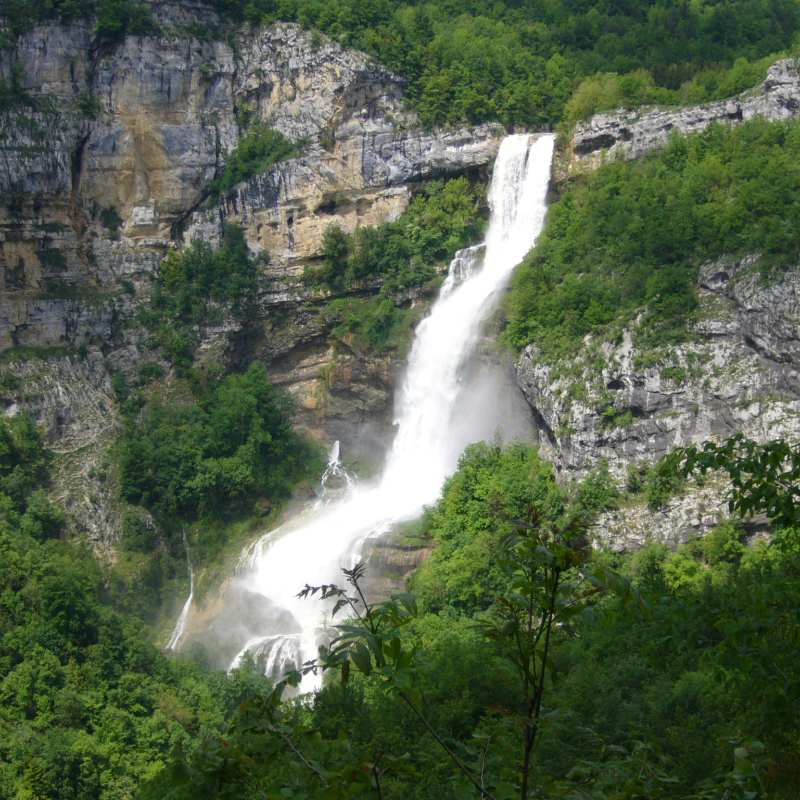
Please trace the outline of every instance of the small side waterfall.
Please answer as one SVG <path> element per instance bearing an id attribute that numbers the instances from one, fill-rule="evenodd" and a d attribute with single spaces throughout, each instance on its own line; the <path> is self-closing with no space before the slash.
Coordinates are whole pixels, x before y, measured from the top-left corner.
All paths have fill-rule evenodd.
<path id="1" fill-rule="evenodd" d="M 193 599 L 194 585 L 194 575 L 189 554 L 188 543 L 185 528 L 183 530 L 183 541 L 185 549 L 188 569 L 190 577 L 190 592 L 174 629 L 166 646 L 166 649 L 175 652 L 179 649 L 179 644 L 185 632 Z"/>
<path id="2" fill-rule="evenodd" d="M 418 516 L 425 505 L 434 502 L 446 477 L 453 472 L 464 446 L 476 438 L 477 422 L 460 418 L 459 400 L 464 390 L 463 372 L 485 320 L 514 269 L 535 242 L 544 224 L 555 137 L 519 135 L 507 137 L 501 145 L 489 194 L 491 217 L 481 266 L 481 247 L 459 252 L 429 316 L 418 325 L 404 380 L 396 400 L 397 433 L 382 478 L 370 486 L 349 482 L 343 499 L 324 503 L 266 535 L 246 551 L 240 564 L 248 570 L 240 575 L 246 589 L 262 594 L 276 607 L 291 615 L 294 630 L 268 631 L 247 643 L 230 666 L 237 667 L 248 649 L 264 671 L 276 678 L 287 663 L 298 664 L 314 658 L 325 630 L 327 607 L 318 600 L 299 601 L 296 596 L 306 583 L 313 585 L 341 581 L 340 568 L 354 565 L 365 539 L 383 534 L 394 524 Z M 318 687 L 320 677 L 307 676 L 301 688 L 308 692 Z M 332 475 L 338 466 L 338 448 L 334 446 L 326 474 Z"/>
<path id="3" fill-rule="evenodd" d="M 323 497 L 324 498 L 328 483 L 331 478 L 342 480 L 348 488 L 352 488 L 357 482 L 357 477 L 345 468 L 342 464 L 340 458 L 340 443 L 337 439 L 333 445 L 328 458 L 326 469 L 321 479 L 320 484 Z"/>

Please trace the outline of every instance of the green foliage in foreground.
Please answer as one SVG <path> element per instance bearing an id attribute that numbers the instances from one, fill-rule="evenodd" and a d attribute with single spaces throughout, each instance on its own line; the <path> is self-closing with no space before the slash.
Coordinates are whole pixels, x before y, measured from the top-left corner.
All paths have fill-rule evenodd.
<path id="1" fill-rule="evenodd" d="M 528 508 L 536 508 L 547 520 L 559 519 L 568 504 L 566 494 L 555 482 L 555 475 L 550 463 L 541 461 L 533 448 L 519 443 L 504 448 L 496 444 L 478 443 L 469 446 L 460 460 L 458 471 L 446 481 L 441 499 L 425 513 L 422 532 L 440 544 L 412 580 L 408 587 L 424 599 L 426 608 L 435 613 L 448 609 L 461 613 L 472 614 L 487 607 L 506 588 L 507 574 L 502 564 L 503 552 L 502 542 L 513 529 L 511 520 L 523 516 Z"/>
<path id="2" fill-rule="evenodd" d="M 228 732 L 226 744 L 199 750 L 186 765 L 200 788 L 220 780 L 232 796 L 241 796 L 248 786 L 275 793 L 291 779 L 294 791 L 315 789 L 311 796 L 351 797 L 341 775 L 356 774 L 359 797 L 395 800 L 522 798 L 520 755 L 534 730 L 538 746 L 531 748 L 530 797 L 588 799 L 633 798 L 793 799 L 800 772 L 800 730 L 795 712 L 799 688 L 797 615 L 800 611 L 796 531 L 783 530 L 780 550 L 764 542 L 748 548 L 741 522 L 723 522 L 713 533 L 672 553 L 659 545 L 625 556 L 592 552 L 571 525 L 552 527 L 543 518 L 561 509 L 548 503 L 547 475 L 526 447 L 481 446 L 467 452 L 433 514 L 441 527 L 455 514 L 455 536 L 440 535 L 450 555 L 423 565 L 415 585 L 422 591 L 370 607 L 359 592 L 360 568 L 347 572 L 349 588 L 319 587 L 352 613 L 321 663 L 340 672 L 343 682 L 330 682 L 315 699 L 312 718 L 282 704 L 279 691 L 246 705 Z M 441 575 L 450 565 L 455 577 L 495 568 L 499 595 L 483 597 L 469 609 L 443 606 L 424 578 L 429 569 Z M 464 523 L 473 527 L 486 509 L 496 509 L 497 521 L 532 498 L 533 523 L 516 523 L 522 532 L 473 550 L 468 536 L 453 544 Z M 748 452 L 753 474 L 768 475 L 780 465 L 794 470 L 795 456 L 775 448 Z M 693 462 L 702 466 L 708 458 L 737 477 L 740 452 L 723 448 Z M 630 616 L 623 610 L 640 597 L 649 598 L 650 613 Z M 734 485 L 734 500 L 744 508 L 752 485 Z M 387 756 L 404 753 L 400 767 Z M 776 494 L 784 497 L 787 487 L 776 483 Z M 549 629 L 549 645 L 539 634 Z"/>
<path id="3" fill-rule="evenodd" d="M 732 490 L 729 500 L 729 510 L 742 516 L 765 513 L 776 527 L 774 542 L 781 547 L 792 547 L 794 539 L 786 534 L 800 528 L 800 452 L 786 441 L 778 440 L 760 445 L 737 433 L 721 444 L 708 441 L 701 447 L 695 446 L 674 450 L 660 464 L 655 476 L 666 489 L 695 473 L 705 476 L 709 472 L 724 470 L 730 474 Z"/>
<path id="4" fill-rule="evenodd" d="M 269 128 L 260 123 L 255 123 L 239 141 L 235 149 L 227 156 L 224 170 L 208 185 L 212 202 L 217 202 L 231 191 L 235 185 L 267 170 L 275 164 L 295 156 L 298 152 L 296 146 L 285 138 L 279 131 Z"/>
<path id="5" fill-rule="evenodd" d="M 154 510 L 168 518 L 195 519 L 202 516 L 214 517 L 250 511 L 259 495 L 278 500 L 287 495 L 298 478 L 317 465 L 310 448 L 296 434 L 291 423 L 293 406 L 287 394 L 269 384 L 265 366 L 257 363 L 244 374 L 233 374 L 221 380 L 198 404 L 172 405 L 152 408 L 130 431 L 121 459 L 121 490 L 124 497 Z"/>
<path id="6" fill-rule="evenodd" d="M 764 268 L 797 263 L 800 208 L 794 200 L 800 188 L 800 125 L 755 120 L 738 127 L 713 126 L 705 132 L 687 137 L 674 136 L 667 148 L 643 160 L 609 165 L 568 185 L 559 201 L 550 208 L 547 228 L 516 274 L 509 303 L 508 340 L 517 350 L 534 341 L 548 360 L 577 348 L 586 334 L 614 335 L 644 309 L 644 315 L 635 333 L 646 347 L 678 341 L 686 336 L 686 325 L 696 305 L 695 290 L 698 267 L 706 260 L 725 254 L 761 254 Z"/>
<path id="7" fill-rule="evenodd" d="M 676 470 L 721 469 L 732 474 L 734 509 L 767 512 L 780 529 L 780 546 L 747 546 L 741 522 L 723 522 L 710 536 L 672 552 L 655 545 L 627 557 L 592 551 L 576 521 L 564 523 L 578 510 L 588 517 L 615 501 L 606 469 L 568 492 L 555 486 L 551 470 L 524 444 L 471 446 L 422 527 L 441 544 L 414 579 L 417 596 L 405 595 L 378 606 L 360 603 L 356 571 L 348 593 L 323 589 L 362 617 L 346 623 L 322 662 L 348 680 L 328 682 L 310 705 L 287 702 L 247 668 L 230 676 L 208 674 L 192 662 L 167 660 L 145 641 L 141 623 L 114 610 L 114 579 L 104 575 L 90 551 L 67 540 L 63 513 L 40 493 L 47 480 L 47 457 L 32 422 L 23 418 L 0 422 L 0 794 L 19 800 L 97 800 L 284 797 L 377 798 L 384 800 L 440 800 L 520 798 L 522 774 L 529 774 L 529 798 L 607 800 L 613 797 L 790 800 L 800 777 L 800 730 L 795 710 L 800 698 L 797 618 L 800 608 L 795 498 L 798 455 L 780 443 L 758 448 L 742 440 L 684 451 L 673 459 Z M 205 430 L 235 439 L 256 417 L 221 410 L 230 405 L 250 407 L 264 387 L 262 375 L 244 375 L 203 410 Z M 201 418 L 196 410 L 170 442 L 182 442 Z M 174 746 L 184 752 L 177 775 L 169 768 Z M 643 607 L 646 598 L 650 613 L 630 615 L 625 606 Z"/>
<path id="8" fill-rule="evenodd" d="M 620 496 L 605 462 L 570 492 L 556 483 L 552 465 L 540 459 L 536 449 L 519 442 L 503 446 L 498 443 L 479 442 L 468 446 L 460 459 L 458 471 L 445 482 L 440 500 L 425 511 L 420 532 L 439 545 L 409 582 L 409 588 L 421 596 L 427 610 L 433 613 L 475 614 L 490 605 L 507 587 L 503 542 L 513 530 L 514 520 L 536 512 L 544 525 L 571 518 L 594 519 L 599 513 L 616 506 Z"/>
<path id="9" fill-rule="evenodd" d="M 427 183 L 411 202 L 407 211 L 395 222 L 384 223 L 376 228 L 359 227 L 354 234 L 347 234 L 335 225 L 328 227 L 323 241 L 322 264 L 316 267 L 307 267 L 304 276 L 308 282 L 341 292 L 356 281 L 383 277 L 386 291 L 396 291 L 428 282 L 436 276 L 438 266 L 451 258 L 456 250 L 480 241 L 485 227 L 481 204 L 484 194 L 483 186 L 473 186 L 464 176 L 446 182 L 434 181 Z"/>
<path id="10" fill-rule="evenodd" d="M 98 561 L 88 547 L 71 541 L 65 531 L 65 512 L 44 497 L 48 458 L 33 422 L 24 416 L 7 422 L 0 418 L 0 797 L 18 800 L 120 800 L 133 797 L 163 797 L 171 750 L 176 746 L 191 748 L 200 737 L 218 734 L 243 699 L 268 688 L 268 682 L 246 670 L 227 675 L 205 673 L 191 661 L 170 661 L 146 641 L 140 621 L 116 610 Z"/>

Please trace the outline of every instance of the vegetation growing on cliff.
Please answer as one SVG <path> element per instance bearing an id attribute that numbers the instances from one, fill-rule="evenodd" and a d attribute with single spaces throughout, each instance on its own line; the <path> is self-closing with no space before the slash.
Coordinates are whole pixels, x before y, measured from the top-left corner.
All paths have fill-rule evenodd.
<path id="1" fill-rule="evenodd" d="M 255 500 L 262 496 L 274 501 L 286 497 L 296 482 L 318 466 L 314 450 L 298 436 L 291 424 L 293 405 L 287 394 L 269 383 L 264 365 L 256 364 L 243 374 L 232 374 L 211 385 L 197 404 L 152 405 L 138 423 L 131 422 L 121 458 L 121 492 L 125 498 L 151 509 L 166 520 L 191 520 L 252 513 Z M 210 545 L 200 538 L 198 546 Z"/>
<path id="2" fill-rule="evenodd" d="M 303 279 L 334 291 L 342 291 L 356 281 L 383 277 L 385 289 L 390 292 L 424 284 L 436 277 L 439 268 L 451 259 L 456 250 L 480 241 L 485 227 L 482 204 L 485 189 L 479 185 L 472 185 L 466 177 L 461 177 L 445 181 L 430 181 L 413 198 L 407 211 L 396 222 L 386 222 L 376 227 L 358 227 L 352 235 L 335 225 L 328 227 L 323 241 L 321 266 L 306 268 Z"/>
<path id="3" fill-rule="evenodd" d="M 0 14 L 0 18 L 5 24 L 0 32 L 0 51 L 13 48 L 16 36 L 37 24 L 55 20 L 68 24 L 91 14 L 98 16 L 95 31 L 96 44 L 103 46 L 112 46 L 123 40 L 126 35 L 155 35 L 160 31 L 149 6 L 139 0 L 87 0 L 81 3 L 74 0 L 4 0 Z"/>
<path id="4" fill-rule="evenodd" d="M 226 158 L 224 170 L 209 184 L 209 191 L 212 203 L 218 202 L 222 196 L 227 195 L 236 184 L 266 171 L 275 164 L 298 154 L 298 148 L 278 131 L 267 127 L 261 123 L 254 123 L 239 140 L 236 147 Z"/>
<path id="5" fill-rule="evenodd" d="M 261 268 L 268 257 L 266 253 L 256 258 L 250 254 L 243 229 L 235 224 L 227 224 L 220 248 L 215 248 L 202 240 L 196 240 L 183 251 L 171 250 L 160 266 L 156 279 L 150 308 L 139 313 L 138 322 L 152 333 L 152 344 L 160 349 L 181 374 L 185 374 L 192 365 L 194 350 L 199 340 L 198 326 L 221 323 L 227 313 L 238 321 L 245 321 L 254 311 L 259 287 L 262 280 Z"/>
<path id="6" fill-rule="evenodd" d="M 738 58 L 730 69 L 721 71 L 707 70 L 697 74 L 678 89 L 671 89 L 657 84 L 648 70 L 637 70 L 625 74 L 611 73 L 600 73 L 581 81 L 565 106 L 564 121 L 569 125 L 602 111 L 616 111 L 621 108 L 632 110 L 644 105 L 675 106 L 685 104 L 696 104 L 731 97 L 762 82 L 766 77 L 769 66 L 775 61 L 774 55 L 750 62 L 745 58 Z"/>
<path id="7" fill-rule="evenodd" d="M 373 298 L 355 298 L 345 297 L 334 300 L 321 309 L 321 315 L 331 326 L 331 336 L 362 352 L 380 352 L 391 348 L 396 352 L 403 353 L 410 343 L 412 324 L 420 318 L 420 309 L 403 308 L 392 298 L 383 293 Z"/>
<path id="8" fill-rule="evenodd" d="M 676 0 L 649 0 L 631 5 L 571 4 L 563 0 L 508 2 L 393 3 L 386 0 L 216 0 L 210 2 L 228 22 L 260 25 L 278 20 L 293 21 L 331 36 L 344 45 L 366 51 L 409 80 L 408 96 L 425 124 L 495 121 L 537 130 L 617 102 L 701 102 L 744 89 L 762 79 L 764 66 L 759 60 L 790 48 L 800 24 L 800 11 L 796 0 L 731 0 L 725 4 L 695 5 Z M 150 34 L 157 30 L 148 7 L 137 0 L 94 0 L 85 4 L 67 0 L 6 0 L 0 12 L 8 27 L 3 35 L 6 48 L 12 46 L 15 34 L 51 17 L 67 22 L 93 12 L 98 14 L 97 39 L 104 44 L 115 44 L 126 34 Z M 584 79 L 591 79 L 567 111 L 565 105 Z"/>
<path id="9" fill-rule="evenodd" d="M 755 120 L 737 127 L 713 126 L 699 135 L 673 137 L 665 149 L 645 159 L 607 165 L 568 184 L 561 197 L 549 210 L 547 226 L 536 246 L 516 272 L 509 307 L 508 340 L 517 350 L 534 341 L 548 360 L 575 349 L 588 333 L 612 336 L 642 313 L 634 333 L 646 347 L 682 340 L 696 305 L 695 288 L 700 264 L 721 255 L 761 254 L 764 269 L 796 264 L 800 250 L 795 232 L 800 221 L 800 210 L 794 199 L 800 189 L 800 127 L 796 123 Z"/>
<path id="10" fill-rule="evenodd" d="M 483 204 L 484 188 L 462 177 L 445 181 L 430 181 L 413 198 L 406 213 L 394 222 L 386 222 L 375 228 L 359 226 L 353 234 L 348 234 L 334 224 L 325 231 L 320 266 L 306 266 L 303 279 L 314 286 L 333 292 L 343 292 L 358 282 L 382 279 L 380 294 L 374 298 L 347 297 L 335 299 L 320 310 L 323 318 L 332 324 L 332 335 L 364 351 L 379 351 L 391 346 L 403 350 L 408 343 L 412 323 L 418 318 L 420 311 L 403 307 L 397 296 L 406 290 L 432 283 L 457 250 L 481 240 L 485 227 Z"/>
<path id="11" fill-rule="evenodd" d="M 536 129 L 555 124 L 564 118 L 566 103 L 582 79 L 602 73 L 633 77 L 633 82 L 652 85 L 651 98 L 646 94 L 642 101 L 707 100 L 720 95 L 721 85 L 738 90 L 759 80 L 761 67 L 752 70 L 745 81 L 730 79 L 724 74 L 739 59 L 756 60 L 791 46 L 800 21 L 799 6 L 791 0 L 768 4 L 762 0 L 735 0 L 724 5 L 696 6 L 675 0 L 653 0 L 628 6 L 608 6 L 594 2 L 578 6 L 563 2 L 482 3 L 473 1 L 399 5 L 385 1 L 330 0 L 216 0 L 215 5 L 227 17 L 256 24 L 277 19 L 296 21 L 308 28 L 317 28 L 343 43 L 368 52 L 411 81 L 408 95 L 426 123 L 496 121 Z M 742 61 L 734 70 L 741 78 L 748 69 Z"/>

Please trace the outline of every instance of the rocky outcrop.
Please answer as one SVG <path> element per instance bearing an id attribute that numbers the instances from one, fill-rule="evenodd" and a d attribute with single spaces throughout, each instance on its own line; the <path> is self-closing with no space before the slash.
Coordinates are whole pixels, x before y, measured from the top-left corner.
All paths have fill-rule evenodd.
<path id="1" fill-rule="evenodd" d="M 499 125 L 484 125 L 472 130 L 425 132 L 416 127 L 416 118 L 403 107 L 403 81 L 359 52 L 346 51 L 329 42 L 317 41 L 294 26 L 278 25 L 243 43 L 242 63 L 235 86 L 237 104 L 255 118 L 282 132 L 290 140 L 303 143 L 304 154 L 240 185 L 222 203 L 221 210 L 195 215 L 187 236 L 213 237 L 220 217 L 236 219 L 246 226 L 251 243 L 270 252 L 274 268 L 288 267 L 287 275 L 295 275 L 318 254 L 325 229 L 334 222 L 350 233 L 359 225 L 373 225 L 398 218 L 406 209 L 416 182 L 478 168 L 494 160 L 499 146 Z"/>
<path id="2" fill-rule="evenodd" d="M 101 454 L 117 431 L 116 398 L 108 377 L 114 372 L 135 383 L 140 366 L 160 357 L 146 347 L 146 331 L 131 323 L 152 291 L 152 278 L 167 251 L 198 238 L 214 243 L 229 220 L 242 224 L 253 252 L 269 251 L 256 319 L 244 330 L 232 319 L 202 330 L 198 359 L 229 369 L 260 359 L 269 365 L 273 379 L 295 393 L 299 406 L 298 423 L 323 439 L 356 438 L 375 456 L 381 436 L 391 430 L 392 396 L 402 354 L 375 355 L 329 337 L 334 321 L 319 312 L 332 298 L 315 294 L 299 280 L 305 266 L 317 259 L 325 230 L 334 222 L 346 231 L 399 218 L 423 180 L 484 170 L 497 154 L 500 126 L 441 131 L 422 130 L 403 104 L 404 81 L 367 57 L 288 24 L 239 33 L 234 40 L 208 41 L 186 32 L 201 23 L 211 29 L 220 22 L 210 8 L 198 3 L 154 2 L 152 8 L 161 30 L 157 36 L 129 37 L 112 51 L 96 49 L 93 40 L 94 19 L 38 26 L 20 37 L 14 50 L 0 52 L 0 75 L 20 61 L 24 76 L 16 106 L 0 115 L 0 353 L 16 347 L 19 358 L 7 369 L 24 372 L 25 357 L 33 367 L 3 390 L 8 414 L 27 409 L 37 417 L 58 452 L 71 459 L 87 454 L 85 463 L 69 467 L 80 479 L 68 490 L 85 528 L 99 540 L 117 511 L 89 498 Z M 249 125 L 260 120 L 297 144 L 300 155 L 239 185 L 214 208 L 204 208 L 209 185 Z M 351 292 L 366 298 L 380 291 L 380 280 L 352 287 Z M 411 292 L 401 302 L 425 307 L 426 298 Z"/>
<path id="3" fill-rule="evenodd" d="M 466 172 L 489 163 L 496 155 L 499 144 L 495 126 L 480 126 L 473 131 L 444 132 L 436 135 L 413 130 L 395 131 L 392 115 L 387 114 L 378 118 L 349 119 L 347 124 L 333 130 L 330 149 L 311 148 L 308 155 L 290 161 L 239 186 L 223 203 L 222 211 L 227 217 L 238 219 L 246 226 L 249 239 L 271 253 L 277 264 L 292 267 L 287 274 L 297 274 L 300 267 L 318 254 L 325 230 L 334 222 L 350 233 L 360 225 L 373 225 L 397 219 L 408 207 L 415 184 L 422 180 Z M 213 215 L 198 215 L 197 220 L 203 235 L 208 235 L 208 220 Z"/>
<path id="4" fill-rule="evenodd" d="M 273 279 L 296 275 L 317 255 L 324 230 L 334 221 L 346 230 L 397 218 L 406 209 L 416 182 L 442 175 L 462 173 L 489 164 L 498 151 L 497 125 L 437 133 L 419 130 L 403 104 L 403 81 L 364 55 L 318 39 L 292 25 L 278 25 L 253 35 L 241 33 L 234 49 L 228 43 L 202 41 L 183 34 L 170 19 L 208 17 L 212 11 L 158 4 L 155 10 L 165 32 L 159 37 L 129 37 L 113 52 L 101 56 L 93 49 L 91 19 L 69 26 L 41 25 L 21 37 L 13 54 L 3 54 L 5 72 L 16 59 L 24 66 L 27 99 L 3 119 L 0 147 L 0 194 L 9 199 L 0 215 L 0 267 L 6 317 L 0 349 L 16 345 L 19 327 L 29 343 L 41 346 L 106 342 L 108 329 L 73 326 L 75 336 L 43 323 L 40 310 L 29 311 L 29 300 L 108 289 L 109 284 L 146 279 L 183 227 L 191 238 L 215 239 L 224 221 L 235 219 L 246 226 L 251 247 L 271 252 Z M 239 186 L 213 211 L 197 212 L 213 179 L 240 138 L 243 118 L 262 121 L 300 144 L 301 155 Z"/>
<path id="5" fill-rule="evenodd" d="M 562 162 L 558 177 L 563 179 L 574 173 L 596 168 L 603 161 L 624 160 L 638 158 L 664 146 L 672 132 L 691 133 L 704 129 L 714 122 L 735 123 L 761 117 L 774 120 L 800 117 L 800 62 L 796 59 L 784 59 L 772 65 L 762 86 L 727 100 L 691 107 L 664 109 L 643 107 L 637 110 L 598 114 L 576 126 L 566 164 Z"/>
<path id="6" fill-rule="evenodd" d="M 623 484 L 629 464 L 654 463 L 673 448 L 741 433 L 760 442 L 776 439 L 800 440 L 800 271 L 794 269 L 767 282 L 762 276 L 757 257 L 738 259 L 723 259 L 703 265 L 700 276 L 701 314 L 687 343 L 646 354 L 636 347 L 631 332 L 626 330 L 620 343 L 587 341 L 583 354 L 557 365 L 541 362 L 533 345 L 525 349 L 518 364 L 518 381 L 537 417 L 545 457 L 551 457 L 565 479 L 585 476 L 605 458 L 613 474 Z M 712 491 L 703 502 L 709 511 L 703 515 L 691 501 L 671 500 L 672 512 L 657 517 L 645 510 L 639 523 L 632 517 L 626 521 L 631 542 L 646 538 L 642 528 L 646 521 L 650 535 L 663 540 L 705 532 L 725 510 L 720 493 Z"/>

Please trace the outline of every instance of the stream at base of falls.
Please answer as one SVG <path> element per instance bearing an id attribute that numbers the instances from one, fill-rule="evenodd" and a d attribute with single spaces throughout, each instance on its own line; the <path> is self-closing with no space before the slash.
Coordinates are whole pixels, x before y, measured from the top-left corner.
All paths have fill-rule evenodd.
<path id="1" fill-rule="evenodd" d="M 484 248 L 470 248 L 458 255 L 428 316 L 419 324 L 395 407 L 396 435 L 382 476 L 368 485 L 360 484 L 342 468 L 336 443 L 325 476 L 336 475 L 347 483 L 338 499 L 323 499 L 305 513 L 263 536 L 243 554 L 239 579 L 247 590 L 264 596 L 276 610 L 275 628 L 251 639 L 229 666 L 235 669 L 248 651 L 265 673 L 275 677 L 316 657 L 318 645 L 326 640 L 327 606 L 317 599 L 299 600 L 296 595 L 307 584 L 342 583 L 341 567 L 351 568 L 359 559 L 365 540 L 384 534 L 397 523 L 418 517 L 424 506 L 436 501 L 445 478 L 453 472 L 464 446 L 480 437 L 480 408 L 465 416 L 458 403 L 465 391 L 464 371 L 479 337 L 481 326 L 495 305 L 512 272 L 534 244 L 544 224 L 554 145 L 552 135 L 513 135 L 503 140 L 495 164 L 489 195 L 491 214 Z M 301 691 L 312 691 L 320 685 L 321 677 L 310 675 L 303 679 Z"/>

